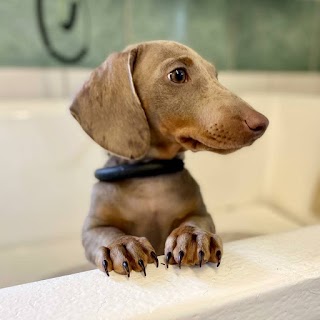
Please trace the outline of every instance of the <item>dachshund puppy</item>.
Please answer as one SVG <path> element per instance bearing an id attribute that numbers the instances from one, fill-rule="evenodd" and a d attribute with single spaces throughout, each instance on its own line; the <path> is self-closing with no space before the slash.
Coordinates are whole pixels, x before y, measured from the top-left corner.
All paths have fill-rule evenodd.
<path id="1" fill-rule="evenodd" d="M 124 164 L 149 162 L 153 159 L 173 159 L 180 156 L 187 150 L 197 151 L 206 150 L 222 154 L 227 154 L 249 145 L 262 136 L 268 125 L 268 119 L 256 111 L 244 101 L 219 84 L 215 67 L 189 48 L 179 43 L 168 41 L 153 41 L 130 46 L 122 52 L 111 54 L 101 66 L 96 69 L 75 98 L 70 109 L 72 114 L 91 138 L 111 154 L 106 167 Z M 178 172 L 149 177 L 139 177 L 111 182 L 99 182 L 94 185 L 89 213 L 84 224 L 82 236 L 86 257 L 102 271 L 108 274 L 111 270 L 129 276 L 132 270 L 145 272 L 146 264 L 154 262 L 158 264 L 156 252 L 160 254 L 165 253 L 166 264 L 193 265 L 201 265 L 209 261 L 219 264 L 223 253 L 222 241 L 216 232 L 213 221 L 204 204 L 198 185 L 187 170 L 184 169 Z"/>

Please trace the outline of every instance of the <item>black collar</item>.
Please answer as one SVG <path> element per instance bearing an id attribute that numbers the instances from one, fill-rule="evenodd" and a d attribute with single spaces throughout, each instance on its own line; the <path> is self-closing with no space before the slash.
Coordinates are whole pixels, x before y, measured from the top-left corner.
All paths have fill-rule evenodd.
<path id="1" fill-rule="evenodd" d="M 108 182 L 132 178 L 141 177 L 158 176 L 156 175 L 168 174 L 178 172 L 183 170 L 184 166 L 184 161 L 178 158 L 175 158 L 170 160 L 152 160 L 148 162 L 140 162 L 132 164 L 126 164 L 98 169 L 95 172 L 95 176 L 98 180 Z"/>

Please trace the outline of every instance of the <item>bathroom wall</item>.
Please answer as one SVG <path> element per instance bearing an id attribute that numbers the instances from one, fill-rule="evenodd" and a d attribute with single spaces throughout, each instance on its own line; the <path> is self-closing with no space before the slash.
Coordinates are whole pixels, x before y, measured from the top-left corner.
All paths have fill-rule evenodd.
<path id="1" fill-rule="evenodd" d="M 52 49 L 67 58 L 72 58 L 85 49 L 83 57 L 72 64 L 78 66 L 93 67 L 99 64 L 110 52 L 121 49 L 129 43 L 155 39 L 167 39 L 176 40 L 190 45 L 208 59 L 216 63 L 219 69 L 280 70 L 320 70 L 320 0 L 266 0 L 262 1 L 248 0 L 163 0 L 159 1 L 153 0 L 54 0 L 11 0 L 0 3 L 0 22 L 6 28 L 0 28 L 0 66 L 59 66 L 64 65 L 50 54 L 41 37 L 37 12 L 37 2 L 43 5 L 42 15 L 45 29 Z M 67 24 L 70 20 L 72 3 L 76 3 L 75 19 L 69 29 L 63 28 L 63 23 Z"/>

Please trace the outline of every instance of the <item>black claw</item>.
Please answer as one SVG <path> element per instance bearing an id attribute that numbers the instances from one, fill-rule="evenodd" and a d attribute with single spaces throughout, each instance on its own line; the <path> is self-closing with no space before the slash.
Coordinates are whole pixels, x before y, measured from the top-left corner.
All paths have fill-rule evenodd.
<path id="1" fill-rule="evenodd" d="M 139 259 L 138 263 L 141 268 L 142 268 L 144 275 L 145 276 L 146 276 L 146 272 L 143 260 Z"/>
<path id="2" fill-rule="evenodd" d="M 219 250 L 216 252 L 216 256 L 218 260 L 217 267 L 219 267 L 221 260 L 221 251 Z"/>
<path id="3" fill-rule="evenodd" d="M 128 264 L 127 260 L 126 262 L 125 260 L 122 264 L 125 271 L 126 271 L 128 278 L 130 277 L 130 272 Z"/>
<path id="4" fill-rule="evenodd" d="M 109 277 L 108 267 L 108 263 L 107 260 L 103 260 L 102 264 L 107 275 Z"/>
<path id="5" fill-rule="evenodd" d="M 181 270 L 181 266 L 182 260 L 184 256 L 184 252 L 182 250 L 179 252 L 179 257 L 178 258 L 179 262 L 178 260 L 179 267 Z"/>
<path id="6" fill-rule="evenodd" d="M 152 258 L 153 258 L 157 268 L 158 268 L 159 264 L 159 263 L 156 253 L 152 251 L 151 254 Z"/>
<path id="7" fill-rule="evenodd" d="M 166 256 L 166 268 L 168 268 L 169 262 L 171 258 L 172 254 L 171 252 L 168 252 Z"/>
<path id="8" fill-rule="evenodd" d="M 199 252 L 199 263 L 200 269 L 202 266 L 204 256 L 204 253 L 201 249 Z"/>

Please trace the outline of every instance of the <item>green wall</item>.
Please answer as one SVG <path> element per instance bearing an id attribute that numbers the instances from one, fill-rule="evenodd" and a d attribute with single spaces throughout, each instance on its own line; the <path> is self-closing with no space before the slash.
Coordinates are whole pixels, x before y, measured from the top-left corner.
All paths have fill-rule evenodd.
<path id="1" fill-rule="evenodd" d="M 128 44 L 147 40 L 162 39 L 176 40 L 191 46 L 201 54 L 217 65 L 219 69 L 278 70 L 320 70 L 320 1 L 313 0 L 169 0 L 78 0 L 79 6 L 75 23 L 70 30 L 64 30 L 60 24 L 68 19 L 71 0 L 43 0 L 45 26 L 54 49 L 65 56 L 73 57 L 83 46 L 88 46 L 88 54 L 74 66 L 93 67 L 101 63 L 110 52 L 120 50 Z M 59 66 L 64 65 L 49 54 L 40 35 L 36 12 L 36 0 L 12 0 L 0 2 L 0 66 Z"/>

